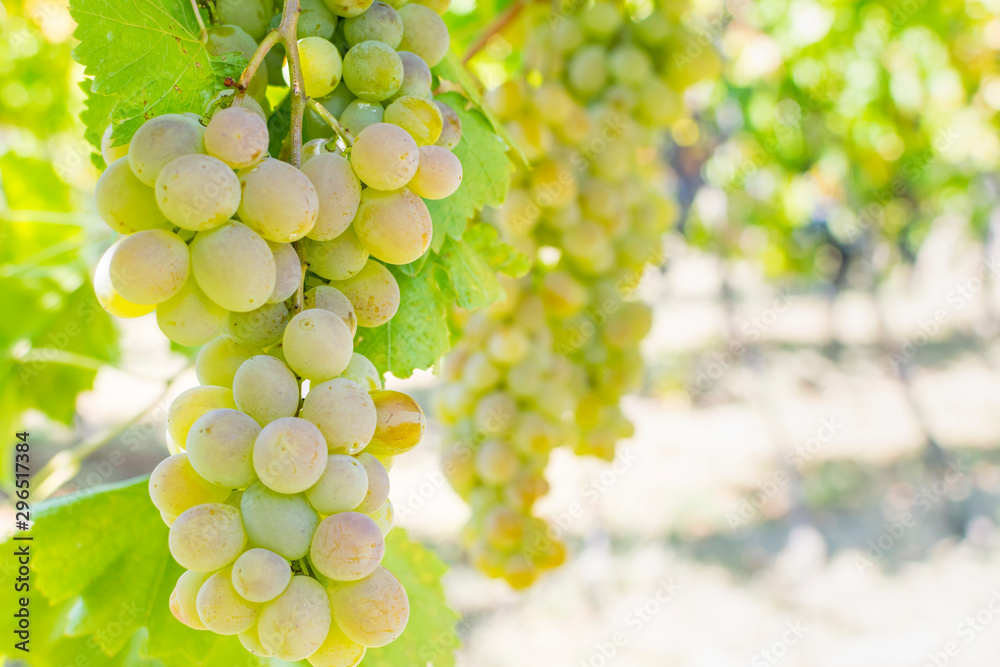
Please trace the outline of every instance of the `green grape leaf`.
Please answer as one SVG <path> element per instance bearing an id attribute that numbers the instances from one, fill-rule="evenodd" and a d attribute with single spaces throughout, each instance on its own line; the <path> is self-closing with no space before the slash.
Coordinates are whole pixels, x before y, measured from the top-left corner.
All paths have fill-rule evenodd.
<path id="1" fill-rule="evenodd" d="M 222 77 L 240 74 L 233 60 L 212 60 L 200 38 L 200 30 L 192 4 L 178 0 L 133 0 L 129 2 L 109 2 L 105 0 L 71 0 L 70 11 L 78 26 L 74 36 L 81 42 L 73 52 L 75 59 L 85 66 L 85 73 L 92 77 L 91 90 L 93 94 L 116 97 L 116 101 L 111 117 L 114 127 L 114 142 L 120 144 L 128 141 L 145 119 L 166 113 L 201 112 L 213 94 L 220 88 Z M 105 121 L 99 128 L 89 124 L 91 135 L 104 129 Z M 90 115 L 87 122 L 100 121 Z"/>
<path id="2" fill-rule="evenodd" d="M 527 257 L 500 241 L 494 228 L 485 224 L 475 224 L 468 229 L 461 240 L 447 239 L 435 260 L 448 276 L 457 304 L 464 309 L 477 309 L 484 308 L 503 299 L 505 295 L 497 276 L 498 271 L 516 277 L 524 274 L 529 269 L 529 261 Z"/>
<path id="3" fill-rule="evenodd" d="M 479 81 L 467 70 L 460 57 L 454 51 L 449 51 L 444 58 L 432 70 L 438 77 L 459 84 L 473 103 L 483 113 L 495 130 L 504 140 L 517 156 L 522 165 L 528 166 L 528 161 L 518 144 L 513 139 L 506 127 L 484 103 Z"/>
<path id="4" fill-rule="evenodd" d="M 100 658 L 92 664 L 158 665 L 165 667 L 209 666 L 258 667 L 267 664 L 246 652 L 236 639 L 193 630 L 176 621 L 168 609 L 169 594 L 183 569 L 173 561 L 167 548 L 167 530 L 147 493 L 148 478 L 141 478 L 60 497 L 39 505 L 34 512 L 31 542 L 34 586 L 49 601 L 50 607 L 33 606 L 33 621 L 51 626 L 47 643 L 53 656 L 70 655 L 82 645 Z M 12 577 L 14 563 L 8 557 L 3 575 Z M 70 661 L 37 664 L 77 664 Z M 13 552 L 8 543 L 3 552 Z"/>
<path id="5" fill-rule="evenodd" d="M 463 180 L 456 192 L 444 199 L 425 202 L 432 216 L 434 226 L 432 248 L 435 252 L 439 251 L 448 237 L 461 238 L 468 222 L 478 211 L 487 206 L 496 206 L 502 203 L 507 193 L 512 167 L 503 143 L 495 133 L 491 124 L 479 110 L 467 108 L 467 100 L 457 93 L 447 93 L 436 98 L 454 109 L 462 122 L 462 139 L 454 149 L 454 153 L 463 164 Z"/>
<path id="6" fill-rule="evenodd" d="M 412 277 L 395 267 L 390 267 L 399 284 L 401 295 L 400 308 L 390 322 L 374 328 L 359 327 L 355 342 L 355 351 L 369 358 L 382 374 L 389 372 L 401 378 L 409 377 L 417 369 L 427 369 L 434 365 L 450 348 L 450 338 L 446 320 L 447 313 L 446 306 L 447 301 L 439 285 L 447 281 L 447 277 L 439 275 L 437 268 L 426 269 Z"/>
<path id="7" fill-rule="evenodd" d="M 410 614 L 407 628 L 399 638 L 385 647 L 368 650 L 361 667 L 401 667 L 405 665 L 432 665 L 436 667 L 454 667 L 455 653 L 461 642 L 455 629 L 460 616 L 447 605 L 442 582 L 447 567 L 435 554 L 420 544 L 411 540 L 403 529 L 395 528 L 386 538 L 385 557 L 382 564 L 396 576 L 406 589 L 410 604 Z"/>
<path id="8" fill-rule="evenodd" d="M 118 101 L 118 97 L 113 95 L 102 95 L 92 92 L 92 79 L 86 78 L 79 85 L 86 95 L 84 110 L 80 113 L 80 118 L 85 126 L 84 137 L 97 150 L 91 153 L 92 160 L 97 168 L 102 169 L 106 166 L 100 152 L 103 133 L 109 122 L 112 113 Z M 118 146 L 127 142 L 119 137 Z"/>

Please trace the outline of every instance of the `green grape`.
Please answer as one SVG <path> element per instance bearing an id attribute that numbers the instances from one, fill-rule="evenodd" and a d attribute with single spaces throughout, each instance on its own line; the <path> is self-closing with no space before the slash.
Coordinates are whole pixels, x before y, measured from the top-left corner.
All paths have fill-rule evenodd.
<path id="1" fill-rule="evenodd" d="M 198 234 L 191 245 L 191 257 L 192 271 L 199 286 L 210 299 L 230 311 L 245 312 L 253 310 L 265 304 L 274 290 L 276 279 L 276 268 L 273 254 L 264 239 L 248 227 L 237 222 L 230 222 L 216 229 Z"/>
<path id="2" fill-rule="evenodd" d="M 348 42 L 352 47 L 364 41 L 375 40 L 386 44 L 394 49 L 399 45 L 403 35 L 403 23 L 396 10 L 383 2 L 375 1 L 365 12 L 355 17 L 349 18 L 344 22 L 344 34 Z"/>
<path id="3" fill-rule="evenodd" d="M 648 334 L 652 327 L 652 311 L 647 304 L 639 302 L 626 302 L 621 305 L 617 313 L 610 317 L 604 327 L 602 334 L 607 343 L 613 347 L 621 348 L 636 345 Z"/>
<path id="4" fill-rule="evenodd" d="M 400 88 L 404 73 L 402 62 L 393 47 L 379 41 L 365 41 L 351 47 L 344 57 L 343 64 L 343 77 L 349 88 L 357 97 L 367 101 L 377 102 L 388 98 Z"/>
<path id="5" fill-rule="evenodd" d="M 259 639 L 264 648 L 280 660 L 291 662 L 302 660 L 316 652 L 326 639 L 332 619 L 330 601 L 326 591 L 320 583 L 309 577 L 300 575 L 293 577 L 285 591 L 277 598 L 263 608 L 258 623 Z"/>
<path id="6" fill-rule="evenodd" d="M 580 16 L 580 23 L 585 32 L 598 40 L 605 41 L 621 29 L 624 17 L 623 13 L 614 3 L 603 0 L 598 0 L 590 6 L 584 9 Z"/>
<path id="7" fill-rule="evenodd" d="M 101 146 L 101 154 L 107 167 L 111 165 L 116 161 L 128 155 L 129 144 L 113 145 L 112 135 L 114 127 L 109 124 L 102 135 Z"/>
<path id="8" fill-rule="evenodd" d="M 264 647 L 259 638 L 258 627 L 256 624 L 246 631 L 238 635 L 241 645 L 250 653 L 256 656 L 266 658 L 273 657 L 271 653 Z"/>
<path id="9" fill-rule="evenodd" d="M 640 94 L 638 110 L 640 117 L 645 123 L 656 126 L 666 126 L 672 124 L 683 115 L 683 107 L 676 93 L 665 83 L 654 77 L 646 81 Z"/>
<path id="10" fill-rule="evenodd" d="M 306 95 L 315 98 L 321 98 L 331 94 L 337 87 L 341 80 L 343 65 L 340 55 L 336 47 L 329 41 L 321 37 L 306 37 L 298 40 L 298 48 L 302 77 L 302 84 Z M 284 71 L 286 82 L 290 83 L 289 65 L 286 60 Z"/>
<path id="11" fill-rule="evenodd" d="M 363 452 L 356 457 L 366 471 L 368 484 L 364 500 L 354 510 L 363 514 L 378 510 L 388 499 L 390 484 L 387 470 L 380 460 L 370 453 Z"/>
<path id="12" fill-rule="evenodd" d="M 307 108 L 304 115 L 303 136 L 310 140 L 321 138 L 332 139 L 335 134 L 333 129 L 326 120 L 311 108 Z M 339 119 L 348 104 L 356 99 L 354 95 L 350 90 L 345 81 L 341 80 L 337 87 L 330 96 L 320 101 L 321 105 L 335 117 Z M 305 155 L 302 160 L 305 161 Z"/>
<path id="13" fill-rule="evenodd" d="M 110 163 L 97 182 L 95 189 L 96 209 L 103 221 L 116 232 L 126 234 L 155 229 L 170 229 L 171 225 L 157 204 L 155 191 L 137 178 L 132 171 L 127 158 L 123 157 Z"/>
<path id="14" fill-rule="evenodd" d="M 535 111 L 545 116 L 552 125 L 562 124 L 570 120 L 576 105 L 573 99 L 561 85 L 547 83 L 532 92 L 531 104 Z"/>
<path id="15" fill-rule="evenodd" d="M 522 363 L 531 350 L 531 340 L 521 329 L 511 326 L 498 329 L 491 334 L 487 346 L 487 353 L 491 360 L 499 364 L 510 366 Z"/>
<path id="16" fill-rule="evenodd" d="M 276 268 L 276 277 L 275 286 L 267 303 L 276 303 L 284 301 L 294 295 L 302 281 L 302 265 L 296 249 L 290 244 L 268 241 L 267 243 L 273 254 Z"/>
<path id="17" fill-rule="evenodd" d="M 253 548 L 240 555 L 232 566 L 231 576 L 232 584 L 238 594 L 250 602 L 263 603 L 273 600 L 286 590 L 292 578 L 292 571 L 288 561 L 275 552 L 261 548 Z"/>
<path id="18" fill-rule="evenodd" d="M 501 486 L 511 481 L 519 469 L 519 461 L 517 453 L 507 444 L 499 440 L 488 440 L 481 445 L 475 454 L 474 463 L 476 472 L 480 479 L 486 484 L 497 486 Z"/>
<path id="19" fill-rule="evenodd" d="M 95 294 L 102 307 L 108 312 L 116 317 L 127 318 L 139 317 L 153 311 L 157 307 L 153 304 L 142 305 L 133 303 L 123 298 L 115 289 L 111 281 L 111 259 L 123 239 L 120 239 L 103 254 L 95 270 L 93 281 Z"/>
<path id="20" fill-rule="evenodd" d="M 358 134 L 351 152 L 351 165 L 362 182 L 375 190 L 392 191 L 402 187 L 411 180 L 418 167 L 419 155 L 418 148 L 414 140 L 406 130 L 395 125 L 387 123 L 377 123 L 366 128 Z"/>
<path id="21" fill-rule="evenodd" d="M 109 267 L 111 284 L 117 294 L 129 302 L 141 305 L 162 303 L 178 292 L 184 286 L 190 271 L 190 257 L 187 245 L 176 234 L 163 230 L 155 229 L 138 232 L 124 238 L 117 244 L 111 257 Z"/>
<path id="22" fill-rule="evenodd" d="M 335 581 L 356 581 L 370 575 L 379 565 L 384 555 L 385 549 L 384 539 L 377 525 L 370 517 L 358 512 L 348 511 L 329 516 L 322 520 L 316 530 L 310 547 L 310 562 L 319 573 Z"/>
<path id="23" fill-rule="evenodd" d="M 462 382 L 473 391 L 482 391 L 496 384 L 500 379 L 501 375 L 499 370 L 490 361 L 484 352 L 476 351 L 468 357 L 462 369 Z"/>
<path id="24" fill-rule="evenodd" d="M 407 188 L 391 191 L 383 191 L 370 188 L 363 191 L 358 213 L 352 226 L 360 242 L 375 258 L 390 264 L 405 264 L 417 260 L 430 246 L 433 225 L 429 211 L 423 201 Z"/>
<path id="25" fill-rule="evenodd" d="M 364 657 L 366 648 L 347 637 L 336 622 L 332 622 L 328 635 L 318 650 L 307 658 L 307 662 L 313 667 L 356 667 Z"/>
<path id="26" fill-rule="evenodd" d="M 235 374 L 244 361 L 263 352 L 260 348 L 240 343 L 227 336 L 223 335 L 218 337 L 204 345 L 199 351 L 195 363 L 195 369 L 198 380 L 202 385 L 214 385 L 218 387 L 232 388 Z"/>
<path id="27" fill-rule="evenodd" d="M 199 475 L 192 466 L 186 453 L 179 453 L 165 459 L 159 463 L 150 475 L 149 492 L 154 506 L 160 511 L 175 517 L 194 506 L 207 503 L 219 503 L 224 501 L 230 493 L 229 489 L 211 483 Z"/>
<path id="28" fill-rule="evenodd" d="M 186 437 L 187 453 L 192 466 L 198 474 L 210 482 L 231 489 L 244 488 L 257 479 L 252 462 L 252 454 L 255 440 L 262 429 L 252 417 L 236 409 L 224 408 L 209 411 L 195 421 Z"/>
<path id="29" fill-rule="evenodd" d="M 635 36 L 645 47 L 654 48 L 662 45 L 669 39 L 672 29 L 670 22 L 662 12 L 654 12 L 637 23 L 634 27 Z"/>
<path id="30" fill-rule="evenodd" d="M 215 6 L 218 23 L 235 25 L 243 30 L 256 41 L 260 41 L 264 36 L 267 30 L 269 21 L 274 10 L 273 0 L 216 0 Z"/>
<path id="31" fill-rule="evenodd" d="M 397 638 L 404 631 L 409 615 L 409 602 L 404 588 L 395 577 L 383 567 L 379 566 L 372 574 L 362 580 L 340 584 L 330 590 L 330 601 L 334 617 L 346 636 L 359 644 L 370 647 L 384 646 Z"/>
<path id="32" fill-rule="evenodd" d="M 331 140 L 328 136 L 327 138 L 322 138 L 312 139 L 304 143 L 302 147 L 302 161 L 303 165 L 315 157 L 330 153 L 328 146 Z"/>
<path id="33" fill-rule="evenodd" d="M 381 104 L 377 102 L 368 102 L 361 100 L 354 100 L 345 109 L 339 120 L 353 136 L 359 135 L 363 130 L 371 125 L 384 122 L 384 110 Z"/>
<path id="34" fill-rule="evenodd" d="M 168 542 L 170 551 L 175 560 L 184 568 L 200 572 L 208 572 L 218 570 L 234 562 L 245 546 L 247 537 L 242 524 L 239 510 L 228 505 L 217 503 L 209 503 L 195 506 L 180 514 L 170 528 Z"/>
<path id="35" fill-rule="evenodd" d="M 450 6 L 452 0 L 412 0 L 414 4 L 418 4 L 429 8 L 439 15 L 444 15 Z"/>
<path id="36" fill-rule="evenodd" d="M 364 389 L 370 392 L 382 388 L 382 380 L 380 374 L 372 362 L 366 357 L 357 353 L 353 353 L 351 361 L 341 376 L 354 382 Z"/>
<path id="37" fill-rule="evenodd" d="M 373 437 L 364 451 L 375 456 L 394 456 L 407 452 L 419 444 L 426 428 L 426 417 L 416 401 L 405 393 L 387 390 L 373 391 L 370 398 L 374 403 L 377 419 Z"/>
<path id="38" fill-rule="evenodd" d="M 508 122 L 507 127 L 508 132 L 516 143 L 521 149 L 530 163 L 538 162 L 553 151 L 555 142 L 552 131 L 549 127 L 536 118 L 527 116 Z"/>
<path id="39" fill-rule="evenodd" d="M 407 4 L 398 10 L 404 26 L 403 38 L 399 45 L 399 50 L 413 52 L 424 60 L 428 66 L 433 67 L 439 63 L 447 52 L 449 47 L 449 34 L 445 23 L 435 11 L 425 6 L 414 4 Z"/>
<path id="40" fill-rule="evenodd" d="M 358 273 L 345 280 L 332 281 L 330 285 L 343 293 L 350 301 L 354 307 L 358 325 L 364 327 L 375 327 L 385 323 L 392 319 L 400 306 L 400 293 L 398 284 L 392 273 L 377 261 L 369 260 Z"/>
<path id="41" fill-rule="evenodd" d="M 560 317 L 568 317 L 578 312 L 586 305 L 588 297 L 587 290 L 569 274 L 563 271 L 553 271 L 543 276 L 541 296 L 548 310 Z"/>
<path id="42" fill-rule="evenodd" d="M 290 315 L 288 308 L 282 301 L 277 303 L 268 303 L 255 310 L 247 312 L 234 312 L 230 313 L 226 322 L 226 333 L 235 340 L 244 344 L 264 348 L 278 343 L 282 338 L 285 327 L 289 321 Z"/>
<path id="43" fill-rule="evenodd" d="M 327 7 L 336 15 L 347 18 L 357 16 L 365 12 L 372 4 L 372 0 L 324 0 Z"/>
<path id="44" fill-rule="evenodd" d="M 316 37 L 328 40 L 332 38 L 338 22 L 338 17 L 324 4 L 323 0 L 300 0 L 300 12 L 297 24 L 297 37 L 301 39 L 307 37 Z"/>
<path id="45" fill-rule="evenodd" d="M 356 384 L 344 378 L 335 378 L 311 387 L 303 403 L 301 416 L 316 425 L 323 434 L 330 453 L 354 454 L 364 449 L 368 445 L 376 431 L 377 419 L 376 407 L 371 396 Z"/>
<path id="46" fill-rule="evenodd" d="M 342 318 L 354 337 L 357 327 L 357 319 L 354 308 L 345 295 L 335 288 L 325 285 L 320 285 L 311 289 L 304 294 L 304 305 L 306 309 L 318 308 L 329 311 Z"/>
<path id="47" fill-rule="evenodd" d="M 332 153 L 326 153 L 315 157 L 304 164 L 301 170 L 314 186 L 319 202 L 319 212 L 315 224 L 307 236 L 317 241 L 328 241 L 340 236 L 350 225 L 357 211 L 361 195 L 361 185 L 348 160 L 342 156 Z"/>
<path id="48" fill-rule="evenodd" d="M 480 432 L 492 434 L 496 436 L 505 435 L 509 430 L 512 422 L 518 411 L 516 401 L 508 393 L 501 391 L 497 391 L 480 397 L 475 407 L 473 418 L 474 425 Z"/>
<path id="49" fill-rule="evenodd" d="M 206 152 L 234 169 L 241 169 L 253 166 L 266 156 L 268 147 L 268 131 L 266 121 L 251 109 L 233 106 L 216 112 L 207 125 L 204 138 Z"/>
<path id="50" fill-rule="evenodd" d="M 327 445 L 320 430 L 311 422 L 297 417 L 281 417 L 271 422 L 261 430 L 253 447 L 253 465 L 261 481 L 269 488 L 279 493 L 294 494 L 304 491 L 312 486 L 319 480 L 326 462 Z"/>
<path id="51" fill-rule="evenodd" d="M 239 178 L 243 188 L 243 198 L 239 207 L 239 218 L 266 239 L 278 242 L 290 242 L 300 239 L 311 231 L 318 217 L 319 203 L 317 192 L 309 178 L 302 172 L 291 165 L 268 157 L 254 167 L 240 173 Z"/>
<path id="52" fill-rule="evenodd" d="M 586 98 L 594 95 L 602 90 L 607 84 L 607 71 L 606 66 L 607 54 L 604 48 L 598 45 L 589 45 L 578 50 L 570 60 L 567 68 L 569 84 L 574 91 Z"/>
<path id="53" fill-rule="evenodd" d="M 210 300 L 198 286 L 194 278 L 190 277 L 180 291 L 170 298 L 156 307 L 156 315 L 158 326 L 167 338 L 180 345 L 193 347 L 203 345 L 217 337 L 226 321 L 227 311 Z"/>
<path id="54" fill-rule="evenodd" d="M 636 87 L 643 86 L 652 73 L 652 63 L 648 54 L 643 50 L 633 45 L 626 43 L 617 47 L 612 51 L 609 64 L 612 75 L 619 81 L 626 85 Z"/>
<path id="55" fill-rule="evenodd" d="M 394 524 L 394 509 L 390 500 L 386 500 L 386 502 L 377 510 L 369 515 L 378 527 L 384 538 L 390 532 Z"/>
<path id="56" fill-rule="evenodd" d="M 325 514 L 332 514 L 354 510 L 364 499 L 368 489 L 367 473 L 361 463 L 355 457 L 339 454 L 330 454 L 324 471 L 317 483 L 303 494 L 316 511 Z"/>
<path id="57" fill-rule="evenodd" d="M 250 358 L 242 364 L 233 379 L 233 395 L 238 408 L 262 425 L 266 425 L 280 418 L 294 416 L 298 410 L 300 393 L 299 385 L 295 376 L 282 361 L 268 355 L 261 354 Z"/>
<path id="58" fill-rule="evenodd" d="M 430 69 L 421 57 L 413 53 L 401 50 L 398 54 L 403 64 L 404 70 L 403 81 L 400 88 L 390 99 L 394 100 L 404 96 L 409 96 L 423 98 L 430 98 L 432 94 L 432 77 Z"/>
<path id="59" fill-rule="evenodd" d="M 129 163 L 134 174 L 143 184 L 153 187 L 162 168 L 181 155 L 204 152 L 204 128 L 196 121 L 186 116 L 178 114 L 165 114 L 146 121 L 135 133 L 129 147 Z"/>
<path id="60" fill-rule="evenodd" d="M 243 494 L 239 505 L 248 538 L 253 545 L 268 549 L 291 561 L 304 557 L 308 552 L 311 538 L 320 519 L 301 495 L 290 496 L 273 491 L 259 481 L 249 486 Z"/>
<path id="61" fill-rule="evenodd" d="M 526 103 L 526 97 L 523 85 L 520 81 L 511 79 L 501 84 L 487 93 L 485 98 L 486 106 L 501 120 L 507 121 L 516 118 L 521 112 Z"/>
<path id="62" fill-rule="evenodd" d="M 252 59 L 258 43 L 243 29 L 234 25 L 217 25 L 209 28 L 206 49 L 211 56 L 220 56 L 237 53 L 248 60 Z M 256 104 L 255 98 L 265 99 L 266 90 L 268 81 L 266 71 L 262 69 L 257 71 L 248 86 L 247 93 Z"/>
<path id="63" fill-rule="evenodd" d="M 206 580 L 212 575 L 208 572 L 185 571 L 178 579 L 170 595 L 169 608 L 176 619 L 185 625 L 196 630 L 205 630 L 206 627 L 198 615 L 196 601 L 198 592 Z"/>
<path id="64" fill-rule="evenodd" d="M 185 448 L 188 434 L 192 426 L 199 417 L 211 410 L 222 408 L 237 409 L 231 389 L 218 386 L 201 385 L 187 390 L 178 395 L 169 406 L 166 419 L 167 430 L 174 442 L 181 448 Z"/>
<path id="65" fill-rule="evenodd" d="M 232 581 L 232 568 L 225 568 L 209 577 L 199 590 L 196 599 L 196 607 L 199 617 L 207 629 L 219 635 L 235 635 L 246 631 L 256 623 L 260 606 L 243 598 L 236 590 Z"/>
<path id="66" fill-rule="evenodd" d="M 291 319 L 285 331 L 283 339 L 283 351 L 288 365 L 301 377 L 308 379 L 312 382 L 322 382 L 337 377 L 347 367 L 353 352 L 353 338 L 347 326 L 342 319 L 333 313 L 322 309 L 315 308 L 300 312 Z"/>
<path id="67" fill-rule="evenodd" d="M 214 228 L 228 221 L 236 212 L 240 202 L 241 193 L 239 180 L 234 172 L 222 161 L 209 155 L 189 154 L 177 158 L 164 166 L 156 180 L 155 190 L 157 203 L 165 216 L 177 226 L 193 231 L 202 231 Z M 243 112 L 259 123 L 259 118 L 247 110 Z"/>
<path id="68" fill-rule="evenodd" d="M 443 118 L 441 112 L 432 100 L 418 97 L 404 96 L 396 99 L 385 109 L 384 118 L 385 122 L 397 125 L 407 131 L 419 146 L 424 146 L 435 143 L 439 137 L 443 127 Z"/>
<path id="69" fill-rule="evenodd" d="M 452 150 L 457 146 L 461 139 L 462 133 L 462 128 L 461 121 L 456 112 L 449 106 L 439 101 L 435 100 L 435 104 L 442 113 L 443 123 L 441 134 L 435 144 L 436 145 Z"/>
<path id="70" fill-rule="evenodd" d="M 463 169 L 460 160 L 449 150 L 440 146 L 432 145 L 424 145 L 419 148 L 419 166 L 414 176 L 408 184 L 408 188 L 417 195 L 425 199 L 437 200 L 447 198 L 457 190 L 463 177 Z"/>
<path id="71" fill-rule="evenodd" d="M 304 239 L 301 243 L 311 270 L 318 275 L 329 280 L 343 280 L 351 277 L 363 269 L 369 258 L 369 253 L 360 242 L 352 226 L 336 238 L 329 241 L 314 241 L 308 238 Z"/>

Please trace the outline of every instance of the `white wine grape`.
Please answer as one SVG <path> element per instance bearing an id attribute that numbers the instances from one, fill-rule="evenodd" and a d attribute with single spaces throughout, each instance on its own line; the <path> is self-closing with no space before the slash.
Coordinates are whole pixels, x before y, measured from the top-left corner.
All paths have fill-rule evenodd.
<path id="1" fill-rule="evenodd" d="M 224 408 L 209 411 L 195 421 L 187 437 L 187 454 L 192 466 L 199 475 L 210 482 L 229 489 L 245 488 L 257 478 L 252 461 L 254 443 L 261 429 L 256 421 L 240 410 Z"/>
<path id="2" fill-rule="evenodd" d="M 332 281 L 331 286 L 336 288 L 348 298 L 354 307 L 358 325 L 364 327 L 375 327 L 390 321 L 399 308 L 401 298 L 398 283 L 390 271 L 378 261 L 369 260 L 360 271 L 346 280 Z"/>
<path id="3" fill-rule="evenodd" d="M 365 448 L 376 432 L 377 420 L 376 406 L 369 394 L 353 382 L 344 378 L 335 378 L 312 386 L 303 403 L 301 416 L 316 425 L 323 434 L 330 453 L 354 454 Z"/>
<path id="4" fill-rule="evenodd" d="M 300 391 L 296 377 L 282 361 L 271 356 L 262 354 L 248 359 L 238 368 L 233 380 L 233 395 L 238 408 L 262 425 L 266 425 L 280 418 L 294 416 L 299 409 Z"/>
<path id="5" fill-rule="evenodd" d="M 292 571 L 289 562 L 275 552 L 261 548 L 253 548 L 240 555 L 232 566 L 231 578 L 235 590 L 244 598 L 252 602 L 261 603 L 268 602 L 278 597 L 288 586 L 292 577 Z"/>
<path id="6" fill-rule="evenodd" d="M 262 483 L 272 490 L 285 494 L 294 494 L 302 492 L 314 485 L 322 474 L 327 458 L 327 446 L 322 434 L 316 426 L 307 420 L 296 417 L 281 417 L 271 422 L 261 430 L 253 447 L 253 465 Z"/>
<path id="7" fill-rule="evenodd" d="M 348 511 L 331 515 L 321 521 L 313 537 L 310 550 L 310 563 L 323 575 L 335 581 L 355 581 L 371 574 L 381 561 L 385 550 L 384 538 L 379 528 L 371 518 L 359 512 Z"/>
<path id="8" fill-rule="evenodd" d="M 324 471 L 317 483 L 305 492 L 305 497 L 316 511 L 325 514 L 332 514 L 354 510 L 360 505 L 367 493 L 368 487 L 367 473 L 362 464 L 354 457 L 341 454 L 330 454 Z"/>
<path id="9" fill-rule="evenodd" d="M 333 313 L 316 307 L 299 313 L 292 318 L 285 330 L 283 341 L 283 352 L 288 365 L 300 376 L 315 382 L 323 382 L 338 376 L 347 367 L 353 352 L 353 343 L 350 331 L 342 319 Z"/>
<path id="10" fill-rule="evenodd" d="M 390 264 L 406 264 L 417 260 L 430 247 L 433 225 L 429 211 L 422 199 L 406 188 L 389 192 L 368 188 L 362 194 L 358 213 L 352 225 L 361 244 L 377 259 Z"/>
<path id="11" fill-rule="evenodd" d="M 264 239 L 247 226 L 237 222 L 230 222 L 218 228 L 198 234 L 191 245 L 191 257 L 192 271 L 200 287 L 210 299 L 230 311 L 245 312 L 259 308 L 267 302 L 274 290 L 276 279 L 276 267 L 273 254 Z"/>
<path id="12" fill-rule="evenodd" d="M 279 597 L 264 607 L 258 623 L 258 631 L 261 644 L 278 659 L 290 662 L 302 660 L 316 652 L 326 639 L 332 619 L 330 600 L 323 586 L 308 576 L 294 576 L 286 589 Z"/>
<path id="13" fill-rule="evenodd" d="M 181 513 L 170 528 L 168 543 L 171 554 L 181 566 L 194 571 L 205 572 L 218 570 L 234 562 L 242 551 L 246 543 L 246 538 L 239 510 L 225 504 L 210 503 L 195 506 Z"/>

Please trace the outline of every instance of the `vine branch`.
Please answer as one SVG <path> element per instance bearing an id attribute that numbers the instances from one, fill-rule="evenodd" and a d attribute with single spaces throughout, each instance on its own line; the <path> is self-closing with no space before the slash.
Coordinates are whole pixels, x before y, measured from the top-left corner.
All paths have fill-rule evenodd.
<path id="1" fill-rule="evenodd" d="M 514 20 L 527 4 L 529 4 L 530 0 L 518 0 L 511 5 L 484 31 L 473 45 L 469 49 L 463 58 L 463 63 L 468 63 L 488 42 L 493 37 L 501 32 Z"/>

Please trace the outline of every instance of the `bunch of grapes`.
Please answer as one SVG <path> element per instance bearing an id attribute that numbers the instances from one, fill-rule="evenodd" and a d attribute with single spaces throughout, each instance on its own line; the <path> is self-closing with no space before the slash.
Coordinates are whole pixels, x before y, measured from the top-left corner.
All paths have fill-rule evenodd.
<path id="1" fill-rule="evenodd" d="M 169 600 L 176 619 L 193 628 L 237 636 L 250 653 L 325 667 L 356 666 L 368 647 L 384 646 L 401 634 L 409 616 L 409 602 L 402 584 L 381 564 L 393 518 L 388 472 L 394 458 L 419 444 L 427 421 L 412 397 L 382 388 L 382 377 L 370 360 L 353 351 L 357 330 L 389 323 L 400 305 L 400 288 L 388 266 L 416 261 L 430 246 L 433 221 L 423 200 L 450 197 L 461 181 L 463 166 L 451 150 L 462 138 L 456 113 L 432 98 L 429 66 L 442 58 L 449 37 L 436 11 L 419 4 L 395 9 L 380 2 L 301 2 L 298 47 L 306 93 L 321 103 L 333 120 L 322 133 L 314 126 L 324 115 L 304 119 L 305 132 L 320 134 L 288 162 L 270 157 L 265 69 L 253 72 L 245 89 L 225 91 L 210 102 L 204 118 L 193 113 L 159 115 L 143 123 L 127 145 L 114 146 L 110 127 L 101 148 L 107 167 L 95 188 L 99 215 L 121 236 L 100 259 L 94 281 L 99 303 L 113 315 L 131 319 L 154 311 L 161 332 L 181 346 L 202 346 L 194 363 L 200 385 L 178 395 L 167 412 L 170 455 L 151 474 L 149 494 L 168 526 L 170 554 L 185 569 Z M 275 15 L 271 0 L 218 0 L 207 48 L 216 55 L 239 52 L 251 59 Z"/>
<path id="2" fill-rule="evenodd" d="M 667 169 L 655 152 L 665 130 L 685 117 L 681 93 L 688 82 L 673 83 L 663 55 L 683 39 L 665 13 L 659 11 L 636 23 L 612 3 L 598 2 L 575 14 L 535 25 L 528 51 L 529 69 L 543 74 L 539 81 L 509 80 L 488 94 L 488 105 L 515 139 L 531 166 L 515 172 L 506 202 L 487 219 L 513 244 L 535 260 L 531 275 L 508 285 L 508 300 L 485 313 L 465 316 L 465 336 L 447 362 L 446 385 L 438 396 L 438 412 L 450 426 L 443 467 L 453 487 L 470 503 L 474 514 L 463 535 L 475 563 L 487 575 L 505 578 L 513 587 L 529 586 L 542 571 L 559 565 L 566 555 L 559 531 L 533 515 L 533 504 L 548 491 L 544 473 L 551 451 L 558 446 L 611 461 L 616 443 L 634 432 L 620 408 L 621 397 L 641 385 L 643 364 L 638 345 L 652 327 L 650 306 L 635 300 L 634 290 L 648 266 L 661 262 L 662 237 L 677 213 L 665 194 Z"/>

